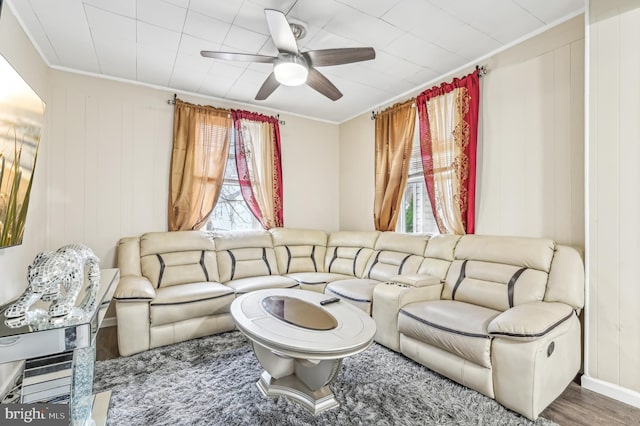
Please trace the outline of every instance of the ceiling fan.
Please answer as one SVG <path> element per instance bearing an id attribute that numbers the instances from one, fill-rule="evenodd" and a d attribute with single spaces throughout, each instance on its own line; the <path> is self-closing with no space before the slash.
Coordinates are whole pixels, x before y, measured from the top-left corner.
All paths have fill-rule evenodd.
<path id="1" fill-rule="evenodd" d="M 279 52 L 277 56 L 211 51 L 201 51 L 202 56 L 216 59 L 247 62 L 272 63 L 274 67 L 272 72 L 263 83 L 256 96 L 255 100 L 266 100 L 281 84 L 291 86 L 306 84 L 333 101 L 337 100 L 343 96 L 335 85 L 316 69 L 316 67 L 339 65 L 375 59 L 375 51 L 372 47 L 352 48 L 340 48 L 317 50 L 302 52 L 298 50 L 296 39 L 293 29 L 299 30 L 299 26 L 289 24 L 285 15 L 281 11 L 270 9 L 264 9 L 270 33 L 275 45 Z"/>

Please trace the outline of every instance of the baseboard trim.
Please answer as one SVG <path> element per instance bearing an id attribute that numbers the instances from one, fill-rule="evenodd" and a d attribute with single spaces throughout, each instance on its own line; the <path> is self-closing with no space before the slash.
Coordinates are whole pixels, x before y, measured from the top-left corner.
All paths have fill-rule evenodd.
<path id="1" fill-rule="evenodd" d="M 581 386 L 587 389 L 598 393 L 635 407 L 640 409 L 640 393 L 602 380 L 596 379 L 586 375 L 582 375 L 581 380 Z"/>
<path id="2" fill-rule="evenodd" d="M 105 328 L 110 327 L 117 326 L 117 318 L 115 317 L 106 317 L 108 318 L 104 318 L 100 326 L 100 328 Z"/>

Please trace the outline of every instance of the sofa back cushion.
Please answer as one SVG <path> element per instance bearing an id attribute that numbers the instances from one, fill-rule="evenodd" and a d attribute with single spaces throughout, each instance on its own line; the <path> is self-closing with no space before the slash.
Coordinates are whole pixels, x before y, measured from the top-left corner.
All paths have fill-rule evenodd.
<path id="1" fill-rule="evenodd" d="M 283 274 L 301 272 L 324 272 L 324 261 L 326 252 L 327 238 L 327 233 L 319 230 L 293 229 L 284 228 L 274 228 L 270 230 L 272 237 L 273 245 L 279 269 Z"/>
<path id="2" fill-rule="evenodd" d="M 577 310 L 583 309 L 584 305 L 585 271 L 582 253 L 570 246 L 557 245 L 550 271 L 546 294 L 544 300 L 548 302 L 560 302 L 568 304 Z"/>
<path id="3" fill-rule="evenodd" d="M 446 277 L 451 264 L 454 259 L 455 247 L 460 239 L 460 235 L 442 234 L 434 235 L 428 240 L 424 254 L 424 259 L 418 270 L 418 274 L 425 274 L 434 276 L 444 280 Z"/>
<path id="4" fill-rule="evenodd" d="M 474 304 L 501 311 L 517 305 L 544 299 L 550 269 L 554 253 L 555 245 L 554 240 L 539 238 L 509 237 L 467 235 L 460 238 L 455 250 L 455 259 L 449 269 L 441 298 L 455 300 Z"/>
<path id="5" fill-rule="evenodd" d="M 328 239 L 325 260 L 325 272 L 349 275 L 360 278 L 364 276 L 366 266 L 373 251 L 377 239 L 380 234 L 378 231 L 337 231 L 330 234 Z"/>
<path id="6" fill-rule="evenodd" d="M 119 240 L 117 255 L 117 262 L 121 277 L 130 275 L 141 276 L 140 247 L 140 237 L 124 237 Z"/>
<path id="7" fill-rule="evenodd" d="M 146 233 L 140 237 L 140 260 L 141 274 L 147 278 L 155 287 L 159 288 L 188 283 L 210 281 L 215 282 L 219 281 L 219 277 L 214 242 L 209 234 L 197 231 L 177 231 L 175 232 L 162 232 Z"/>
<path id="8" fill-rule="evenodd" d="M 381 281 L 391 280 L 394 276 L 405 274 L 416 274 L 419 267 L 424 259 L 422 255 L 424 252 L 429 236 L 427 235 L 406 234 L 393 232 L 384 232 L 379 235 L 376 241 L 373 252 L 365 269 L 365 273 L 364 277 Z"/>
<path id="9" fill-rule="evenodd" d="M 268 231 L 260 230 L 258 231 L 237 231 L 214 233 L 214 241 L 216 245 L 220 282 L 224 283 L 236 279 L 258 276 L 280 275 L 272 243 L 271 235 Z"/>

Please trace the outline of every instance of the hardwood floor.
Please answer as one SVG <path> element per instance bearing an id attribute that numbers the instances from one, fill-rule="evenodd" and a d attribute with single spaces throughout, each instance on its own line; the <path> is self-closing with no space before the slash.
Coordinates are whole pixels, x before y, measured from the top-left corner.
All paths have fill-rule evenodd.
<path id="1" fill-rule="evenodd" d="M 640 425 L 640 409 L 628 405 L 583 388 L 573 381 L 562 395 L 541 413 L 541 416 L 564 426 L 625 426 Z M 119 357 L 117 342 L 117 327 L 107 327 L 99 330 L 97 337 L 96 360 L 105 360 Z"/>
<path id="2" fill-rule="evenodd" d="M 96 337 L 96 360 L 101 361 L 120 357 L 118 349 L 117 336 L 117 326 L 100 328 Z"/>
<path id="3" fill-rule="evenodd" d="M 562 395 L 541 413 L 542 416 L 563 426 L 583 425 L 622 426 L 640 425 L 640 409 L 628 405 L 581 387 L 576 383 L 572 382 Z"/>

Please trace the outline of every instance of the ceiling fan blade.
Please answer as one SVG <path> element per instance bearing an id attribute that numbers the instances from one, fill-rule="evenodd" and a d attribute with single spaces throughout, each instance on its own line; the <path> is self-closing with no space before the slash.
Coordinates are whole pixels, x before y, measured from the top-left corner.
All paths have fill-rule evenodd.
<path id="1" fill-rule="evenodd" d="M 255 100 L 264 100 L 268 98 L 281 84 L 276 80 L 274 72 L 272 72 L 267 78 L 264 82 L 256 95 Z"/>
<path id="2" fill-rule="evenodd" d="M 210 58 L 233 61 L 249 62 L 266 63 L 273 63 L 277 58 L 272 56 L 238 53 L 227 52 L 207 51 L 201 51 L 201 56 Z"/>
<path id="3" fill-rule="evenodd" d="M 333 101 L 340 99 L 343 95 L 326 77 L 314 68 L 309 68 L 309 72 L 306 84 Z"/>
<path id="4" fill-rule="evenodd" d="M 264 9 L 270 33 L 275 45 L 279 52 L 294 54 L 298 54 L 298 49 L 295 37 L 287 20 L 285 15 L 280 11 L 269 9 Z"/>
<path id="5" fill-rule="evenodd" d="M 375 59 L 375 50 L 370 47 L 365 47 L 363 48 L 340 48 L 308 51 L 302 54 L 312 66 L 316 67 L 338 65 L 370 60 Z"/>

